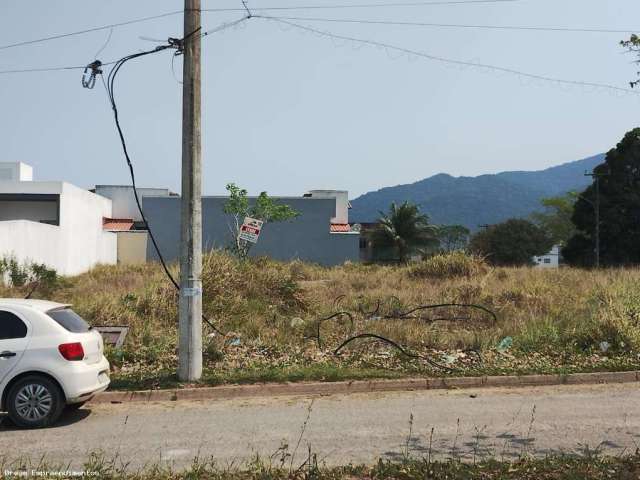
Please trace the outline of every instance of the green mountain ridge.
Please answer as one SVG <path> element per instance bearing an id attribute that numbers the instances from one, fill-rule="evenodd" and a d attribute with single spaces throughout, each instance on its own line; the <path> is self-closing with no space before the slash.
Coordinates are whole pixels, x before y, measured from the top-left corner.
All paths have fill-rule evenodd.
<path id="1" fill-rule="evenodd" d="M 367 193 L 351 201 L 350 221 L 361 223 L 377 221 L 380 211 L 387 211 L 392 202 L 401 203 L 406 200 L 418 204 L 423 212 L 428 214 L 432 222 L 438 224 L 460 224 L 476 231 L 481 225 L 498 223 L 509 218 L 524 217 L 542 209 L 540 202 L 542 198 L 561 194 L 573 190 L 581 191 L 592 182 L 590 178 L 584 176 L 585 171 L 590 171 L 597 165 L 604 161 L 604 154 L 594 156 L 538 171 L 512 171 L 482 175 L 475 177 L 456 177 L 446 174 L 438 174 L 414 183 L 383 188 L 376 191 Z"/>

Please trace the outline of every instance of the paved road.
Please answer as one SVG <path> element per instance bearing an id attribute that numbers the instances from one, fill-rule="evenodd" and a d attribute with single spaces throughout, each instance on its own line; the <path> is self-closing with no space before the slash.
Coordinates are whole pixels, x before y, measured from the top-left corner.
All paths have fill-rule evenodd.
<path id="1" fill-rule="evenodd" d="M 408 450 L 410 454 L 443 458 L 457 456 L 468 459 L 490 455 L 508 458 L 524 453 L 577 452 L 598 448 L 612 454 L 634 451 L 640 443 L 640 388 L 635 384 L 617 385 L 547 387 L 515 389 L 490 389 L 341 395 L 318 397 L 286 397 L 205 402 L 132 403 L 115 405 L 94 405 L 67 416 L 59 427 L 37 431 L 23 431 L 0 426 L 0 454 L 12 458 L 29 456 L 36 461 L 44 454 L 51 463 L 64 462 L 79 467 L 91 451 L 101 450 L 110 458 L 115 457 L 134 466 L 167 461 L 177 467 L 190 463 L 193 457 L 213 457 L 220 465 L 242 462 L 257 454 L 268 458 L 285 443 L 292 454 L 304 429 L 294 463 L 304 462 L 308 445 L 329 465 L 373 462 L 378 458 L 396 458 Z"/>

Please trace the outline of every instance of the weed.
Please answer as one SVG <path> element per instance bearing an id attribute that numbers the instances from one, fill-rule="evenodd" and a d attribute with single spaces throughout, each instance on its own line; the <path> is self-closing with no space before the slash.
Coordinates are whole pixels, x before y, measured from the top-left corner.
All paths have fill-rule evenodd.
<path id="1" fill-rule="evenodd" d="M 636 289 L 640 279 L 639 269 L 615 269 L 588 271 L 575 269 L 541 270 L 530 268 L 485 268 L 479 259 L 457 253 L 428 260 L 416 266 L 347 264 L 329 268 L 299 261 L 279 262 L 265 258 L 252 258 L 242 261 L 216 250 L 205 255 L 203 264 L 204 312 L 227 336 L 220 335 L 204 327 L 204 383 L 319 380 L 328 381 L 363 378 L 393 378 L 410 375 L 444 375 L 416 359 L 404 358 L 380 343 L 360 342 L 338 357 L 332 352 L 350 334 L 371 333 L 390 338 L 422 356 L 450 359 L 455 375 L 553 373 L 639 369 L 640 363 L 640 295 Z M 80 276 L 58 279 L 47 289 L 37 289 L 32 296 L 69 304 L 93 325 L 129 326 L 126 344 L 119 350 L 106 351 L 114 367 L 113 385 L 123 388 L 151 388 L 171 384 L 177 361 L 177 293 L 156 263 L 131 266 L 99 266 Z M 482 311 L 462 312 L 446 308 L 419 312 L 402 319 L 384 318 L 416 306 L 437 303 L 476 303 L 496 311 L 499 321 L 490 323 Z M 344 317 L 322 323 L 322 346 L 312 336 L 318 321 L 341 309 L 354 313 L 353 325 Z M 25 287 L 0 284 L 0 296 L 25 297 Z M 496 347 L 504 337 L 513 337 L 513 348 L 499 353 Z M 177 265 L 169 265 L 173 274 L 178 276 Z"/>

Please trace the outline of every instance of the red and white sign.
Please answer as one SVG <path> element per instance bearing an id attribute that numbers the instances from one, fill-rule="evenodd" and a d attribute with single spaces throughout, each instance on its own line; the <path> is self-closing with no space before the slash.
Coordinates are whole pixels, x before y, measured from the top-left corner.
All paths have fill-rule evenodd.
<path id="1" fill-rule="evenodd" d="M 240 228 L 239 237 L 241 239 L 253 243 L 257 243 L 262 227 L 263 221 L 249 217 L 245 217 L 243 224 Z"/>

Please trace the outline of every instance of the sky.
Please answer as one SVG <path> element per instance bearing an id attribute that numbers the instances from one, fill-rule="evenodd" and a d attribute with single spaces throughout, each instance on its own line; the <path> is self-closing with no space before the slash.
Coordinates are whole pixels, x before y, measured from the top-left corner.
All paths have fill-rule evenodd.
<path id="1" fill-rule="evenodd" d="M 274 195 L 300 195 L 311 189 L 347 189 L 352 197 L 387 186 L 414 182 L 441 172 L 465 177 L 508 170 L 537 170 L 604 152 L 615 146 L 625 132 L 640 125 L 640 95 L 621 94 L 601 89 L 544 82 L 483 68 L 447 64 L 392 50 L 323 36 L 262 18 L 256 18 L 203 38 L 202 93 L 203 193 L 213 195 L 224 193 L 226 184 L 233 182 L 256 194 L 265 190 Z M 0 74 L 0 162 L 22 161 L 34 167 L 35 180 L 64 180 L 86 188 L 99 184 L 128 184 L 129 177 L 106 94 L 100 80 L 92 91 L 81 87 L 81 69 L 52 72 Z M 551 77 L 627 87 L 638 69 L 619 44 L 626 33 L 553 32 L 293 21 L 339 35 L 390 44 L 430 55 L 503 67 Z M 167 51 L 126 63 L 117 78 L 116 98 L 139 186 L 164 187 L 180 192 L 182 59 Z M 589 28 L 640 31 L 640 3 L 636 0 L 520 0 L 511 2 L 357 8 L 281 10 L 260 12 L 272 16 L 456 24 Z M 63 2 L 4 0 L 0 3 L 0 47 L 12 43 L 180 10 L 183 2 L 164 0 L 67 0 Z M 0 70 L 86 65 L 97 57 L 106 62 L 159 45 L 144 38 L 182 37 L 181 14 L 117 28 L 102 31 L 0 50 Z M 403 0 L 248 0 L 249 7 L 398 3 Z M 241 11 L 203 13 L 203 30 L 243 17 Z M 204 8 L 241 8 L 241 0 L 202 0 Z"/>

